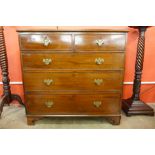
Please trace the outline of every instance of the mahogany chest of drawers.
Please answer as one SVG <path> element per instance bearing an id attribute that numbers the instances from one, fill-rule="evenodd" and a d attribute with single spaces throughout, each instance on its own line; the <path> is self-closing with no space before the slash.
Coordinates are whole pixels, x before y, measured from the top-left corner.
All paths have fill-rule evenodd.
<path id="1" fill-rule="evenodd" d="M 63 116 L 94 117 L 99 117 L 103 116 L 113 124 L 119 124 L 121 117 L 121 101 L 123 81 L 124 65 L 124 54 L 126 42 L 126 38 L 127 30 L 77 30 L 51 31 L 47 30 L 37 31 L 32 31 L 18 30 L 21 55 L 23 77 L 27 122 L 31 126 L 37 119 L 44 117 Z"/>

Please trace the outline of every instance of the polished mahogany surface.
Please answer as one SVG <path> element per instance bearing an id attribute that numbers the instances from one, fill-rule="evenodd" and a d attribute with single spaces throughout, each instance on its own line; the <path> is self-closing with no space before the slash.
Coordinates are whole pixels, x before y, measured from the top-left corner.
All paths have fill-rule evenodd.
<path id="1" fill-rule="evenodd" d="M 57 72 L 40 73 L 32 72 L 28 72 L 24 73 L 24 77 L 25 89 L 27 91 L 41 91 L 42 89 L 46 91 L 55 90 L 81 90 L 81 91 L 85 90 L 89 90 L 90 88 L 93 90 L 98 90 L 102 91 L 109 90 L 113 91 L 116 90 L 120 90 L 122 86 L 122 73 L 120 72 L 113 72 L 109 71 L 103 72 L 92 71 L 86 72 L 59 72 L 61 71 Z"/>
<path id="2" fill-rule="evenodd" d="M 42 53 L 37 52 L 37 54 L 33 54 L 33 52 L 29 53 L 25 52 L 21 54 L 23 61 L 23 69 L 26 70 L 38 70 L 47 69 L 52 70 L 57 69 L 61 69 L 68 70 L 66 69 L 83 70 L 90 70 L 94 69 L 95 70 L 123 70 L 124 66 L 124 61 L 123 63 L 124 57 L 124 53 L 120 52 L 114 53 L 110 52 L 112 53 L 107 52 L 107 53 L 95 53 L 90 54 L 90 52 L 85 52 L 79 53 L 81 52 L 67 53 L 56 53 L 58 52 L 50 53 L 46 52 Z M 101 59 L 103 59 L 103 63 L 99 65 L 97 61 Z"/>
<path id="3" fill-rule="evenodd" d="M 119 116 L 120 112 L 120 94 L 118 93 L 104 93 L 106 94 L 101 93 L 101 94 L 94 95 L 96 94 L 76 94 L 50 95 L 27 95 L 27 108 L 29 109 L 29 113 L 31 114 L 42 115 L 50 115 L 51 113 L 57 115 L 103 115 L 103 113 L 109 115 L 118 114 Z"/>
<path id="4" fill-rule="evenodd" d="M 92 50 L 90 51 L 94 50 L 101 51 L 99 50 L 107 51 L 124 50 L 125 46 L 125 37 L 127 37 L 123 34 L 115 34 L 103 33 L 101 34 L 87 34 L 75 35 L 75 49 L 78 50 Z M 100 46 L 98 46 L 97 41 L 101 41 L 102 45 Z"/>
<path id="5" fill-rule="evenodd" d="M 23 76 L 25 97 L 26 101 L 27 117 L 28 125 L 33 125 L 34 121 L 42 117 L 65 116 L 104 116 L 113 124 L 119 124 L 121 116 L 121 101 L 124 65 L 124 55 L 126 40 L 126 35 L 127 31 L 108 31 L 104 30 L 100 31 L 74 31 L 70 30 L 66 31 L 23 31 L 19 30 L 19 42 L 20 44 Z"/>
<path id="6" fill-rule="evenodd" d="M 20 37 L 20 42 L 22 51 L 23 50 L 46 50 L 44 49 L 49 50 L 72 50 L 72 36 L 69 34 L 62 34 L 58 35 L 54 33 L 55 34 L 47 34 L 41 33 L 43 34 L 22 34 Z"/>

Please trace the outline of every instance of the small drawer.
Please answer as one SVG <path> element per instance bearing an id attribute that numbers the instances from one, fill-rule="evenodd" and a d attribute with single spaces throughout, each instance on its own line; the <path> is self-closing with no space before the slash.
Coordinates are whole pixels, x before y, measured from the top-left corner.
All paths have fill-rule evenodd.
<path id="1" fill-rule="evenodd" d="M 75 49 L 79 51 L 123 51 L 125 50 L 125 46 L 126 36 L 125 34 L 80 34 L 76 35 L 75 36 Z"/>
<path id="2" fill-rule="evenodd" d="M 122 72 L 120 71 L 103 71 L 105 72 L 99 71 L 94 71 L 90 72 L 38 72 L 40 73 L 34 72 L 24 72 L 23 76 L 24 80 L 24 86 L 26 91 L 44 91 L 63 90 L 83 90 L 81 91 L 88 90 L 108 91 L 110 90 L 113 91 L 115 90 L 120 91 L 122 87 L 122 77 L 123 79 Z"/>
<path id="3" fill-rule="evenodd" d="M 111 114 L 115 115 L 120 114 L 120 94 L 114 93 L 107 93 L 101 94 L 101 93 L 96 95 L 92 94 L 74 94 L 56 95 L 58 94 L 52 95 L 40 95 L 35 94 L 31 95 L 26 95 L 26 102 L 27 112 L 28 114 L 43 115 L 107 115 Z"/>
<path id="4" fill-rule="evenodd" d="M 43 33 L 39 34 L 35 33 L 30 33 L 32 34 L 19 34 L 19 36 L 20 46 L 21 50 L 72 50 L 72 35 L 68 34 L 57 34 L 47 33 L 49 34 Z"/>
<path id="5" fill-rule="evenodd" d="M 98 70 L 102 69 L 109 70 L 120 70 L 124 68 L 124 53 L 97 53 L 93 54 L 87 53 L 81 53 L 59 54 L 61 53 L 57 54 L 28 54 L 26 51 L 26 54 L 22 53 L 23 68 L 27 70 L 31 70 L 48 69 L 83 69 L 90 70 L 94 69 L 94 70 L 98 69 Z"/>

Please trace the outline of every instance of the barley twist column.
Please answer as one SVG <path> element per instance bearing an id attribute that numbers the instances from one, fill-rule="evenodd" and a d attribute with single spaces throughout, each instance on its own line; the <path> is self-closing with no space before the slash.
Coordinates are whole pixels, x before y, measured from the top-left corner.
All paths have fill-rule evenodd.
<path id="1" fill-rule="evenodd" d="M 10 81 L 8 75 L 8 64 L 6 52 L 5 53 L 6 49 L 4 39 L 3 28 L 0 28 L 0 62 L 2 74 L 3 90 L 3 96 L 7 96 L 7 99 L 9 103 L 11 100 L 11 92 L 9 83 Z"/>
<path id="2" fill-rule="evenodd" d="M 139 100 L 140 99 L 139 94 L 140 96 L 141 79 L 143 66 L 144 57 L 144 53 L 145 39 L 145 33 L 146 29 L 144 26 L 143 30 L 142 28 L 139 34 L 138 44 L 137 49 L 137 53 L 135 67 L 135 75 L 133 89 L 133 94 L 132 98 L 135 100 Z"/>
<path id="3" fill-rule="evenodd" d="M 4 35 L 3 28 L 4 27 L 0 26 L 0 65 L 2 73 L 2 77 L 3 89 L 3 93 L 0 100 L 0 116 L 1 118 L 1 113 L 2 113 L 4 105 L 6 104 L 10 105 L 10 102 L 14 101 L 12 100 L 16 100 L 22 105 L 24 105 L 20 97 L 21 96 L 19 96 L 15 94 L 11 94 L 10 86 L 9 84 L 10 80 L 8 74 L 9 74 L 8 71 L 8 62 L 7 57 L 5 44 L 5 40 Z"/>
<path id="4" fill-rule="evenodd" d="M 135 28 L 139 30 L 139 35 L 137 47 L 137 52 L 135 66 L 135 74 L 133 88 L 133 92 L 132 97 L 128 99 L 124 99 L 122 102 L 122 108 L 124 112 L 125 112 L 127 116 L 136 115 L 148 115 L 153 116 L 154 114 L 154 113 L 153 109 L 146 104 L 140 100 L 140 96 L 141 80 L 143 67 L 145 46 L 145 32 L 147 28 L 147 26 L 135 26 L 132 28 Z"/>

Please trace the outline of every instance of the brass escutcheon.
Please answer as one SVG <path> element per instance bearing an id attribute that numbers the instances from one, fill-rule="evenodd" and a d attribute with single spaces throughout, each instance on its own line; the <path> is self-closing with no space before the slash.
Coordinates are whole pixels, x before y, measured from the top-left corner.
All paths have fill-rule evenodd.
<path id="1" fill-rule="evenodd" d="M 103 83 L 103 79 L 94 79 L 94 83 L 97 85 L 101 85 Z"/>
<path id="2" fill-rule="evenodd" d="M 96 64 L 99 65 L 103 64 L 104 63 L 104 59 L 102 58 L 96 58 L 95 61 Z"/>
<path id="3" fill-rule="evenodd" d="M 45 58 L 42 60 L 45 65 L 49 65 L 52 61 L 52 59 L 50 58 Z"/>
<path id="4" fill-rule="evenodd" d="M 44 47 L 45 46 L 47 46 L 53 42 L 46 36 L 43 40 Z"/>
<path id="5" fill-rule="evenodd" d="M 94 100 L 93 105 L 98 108 L 102 105 L 102 102 L 100 101 L 95 101 Z"/>
<path id="6" fill-rule="evenodd" d="M 54 102 L 52 101 L 48 101 L 46 102 L 45 103 L 46 107 L 51 108 L 54 104 Z"/>
<path id="7" fill-rule="evenodd" d="M 46 84 L 48 86 L 52 84 L 53 82 L 53 80 L 51 79 L 45 79 L 43 80 L 44 84 Z"/>
<path id="8" fill-rule="evenodd" d="M 100 39 L 96 40 L 95 42 L 98 46 L 102 46 L 104 44 L 104 40 Z"/>

